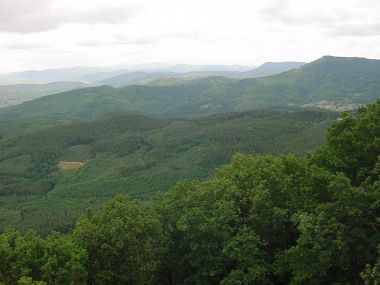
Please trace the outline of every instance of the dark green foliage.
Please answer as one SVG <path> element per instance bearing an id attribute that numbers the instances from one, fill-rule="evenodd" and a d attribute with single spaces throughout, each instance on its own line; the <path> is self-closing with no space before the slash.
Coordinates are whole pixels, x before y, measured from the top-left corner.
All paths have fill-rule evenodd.
<path id="1" fill-rule="evenodd" d="M 83 217 L 78 221 L 73 234 L 75 238 L 83 248 L 85 248 L 89 255 L 88 270 L 88 284 L 156 284 L 157 280 L 157 270 L 160 258 L 163 248 L 164 237 L 161 224 L 157 214 L 151 209 L 141 206 L 135 202 L 126 201 L 123 197 L 118 197 L 107 204 L 100 213 L 92 217 Z"/>
<path id="2" fill-rule="evenodd" d="M 375 165 L 379 163 L 380 143 L 380 138 L 378 134 L 380 133 L 380 104 L 369 104 L 367 107 L 358 109 L 357 117 L 347 114 L 343 114 L 343 120 L 333 125 L 329 132 L 327 145 L 318 153 L 317 158 L 330 169 L 334 171 L 341 171 L 347 174 L 354 184 L 358 185 L 368 179 L 372 180 L 377 178 L 378 173 L 373 172 Z"/>
<path id="3" fill-rule="evenodd" d="M 84 267 L 87 256 L 86 252 L 77 245 L 71 237 L 63 236 L 57 233 L 50 235 L 46 240 L 39 237 L 33 232 L 29 232 L 22 237 L 18 232 L 9 231 L 4 233 L 0 237 L 0 281 L 7 285 L 22 284 L 83 284 L 86 277 L 86 271 Z M 39 283 L 37 282 L 33 283 L 33 280 L 39 280 L 44 282 Z"/>
<path id="4" fill-rule="evenodd" d="M 73 225 L 73 221 L 86 207 L 97 208 L 106 198 L 123 192 L 133 198 L 147 199 L 155 192 L 166 191 L 179 180 L 198 179 L 205 179 L 211 175 L 215 168 L 227 163 L 234 153 L 239 152 L 259 154 L 264 153 L 280 154 L 292 152 L 303 153 L 324 143 L 326 129 L 337 116 L 335 113 L 291 108 L 280 110 L 274 109 L 214 115 L 195 119 L 160 119 L 131 114 L 111 114 L 95 121 L 74 123 L 27 133 L 19 136 L 5 138 L 0 144 L 0 190 L 2 209 L 1 228 L 12 227 L 23 229 L 31 227 L 45 233 L 52 229 L 65 231 Z M 59 171 L 57 165 L 58 161 L 79 161 L 85 163 L 80 169 Z"/>
<path id="5" fill-rule="evenodd" d="M 346 143 L 354 144 L 348 153 L 342 150 L 339 154 L 345 157 L 350 153 L 362 153 L 355 141 L 364 142 L 371 147 L 380 135 L 378 124 L 370 124 L 378 120 L 379 102 L 361 110 L 356 118 L 346 117 L 329 131 L 329 142 L 323 150 L 308 158 L 300 158 L 295 156 L 267 157 L 237 156 L 210 181 L 200 184 L 180 184 L 164 196 L 157 205 L 170 238 L 168 257 L 164 265 L 168 284 L 364 284 L 375 284 L 379 281 L 377 248 L 380 243 L 380 226 L 378 222 L 380 210 L 379 166 L 375 162 L 371 164 L 364 160 L 360 163 L 347 163 L 345 169 L 327 169 L 325 163 L 319 163 L 318 156 L 324 156 L 326 151 L 334 151 L 338 146 L 332 138 L 336 138 L 339 143 L 343 143 L 338 137 L 357 130 L 356 126 L 365 119 L 369 124 L 365 138 L 354 137 Z M 365 169 L 360 181 L 352 173 L 357 167 Z M 337 131 L 340 125 L 345 125 L 346 120 L 352 124 L 341 132 Z M 373 150 L 372 156 L 380 155 L 379 150 Z"/>
<path id="6" fill-rule="evenodd" d="M 9 231 L 0 235 L 0 282 L 8 285 L 19 284 L 33 284 L 37 285 L 48 284 L 66 285 L 93 284 L 156 284 L 159 280 L 159 268 L 165 240 L 161 222 L 158 215 L 152 208 L 129 201 L 122 197 L 118 197 L 110 202 L 97 214 L 93 216 L 82 217 L 77 223 L 73 235 L 67 236 L 57 233 L 50 234 L 46 239 L 42 239 L 33 232 L 29 232 L 23 236 L 14 231 Z"/>

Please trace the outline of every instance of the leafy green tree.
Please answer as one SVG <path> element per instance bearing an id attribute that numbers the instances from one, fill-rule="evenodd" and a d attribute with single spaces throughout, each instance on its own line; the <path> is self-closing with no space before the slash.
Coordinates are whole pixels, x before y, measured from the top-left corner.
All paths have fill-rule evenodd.
<path id="1" fill-rule="evenodd" d="M 237 155 L 228 166 L 219 171 L 214 178 L 203 184 L 191 184 L 181 183 L 164 196 L 159 203 L 159 211 L 163 218 L 164 227 L 170 236 L 169 257 L 164 272 L 169 284 L 271 284 L 271 265 L 277 252 L 287 248 L 295 241 L 295 228 L 292 224 L 290 218 L 293 210 L 288 208 L 297 205 L 295 199 L 297 192 L 291 190 L 302 182 L 298 175 L 305 173 L 306 166 L 305 161 L 294 156 L 276 158 L 271 156 L 258 157 Z"/>
<path id="2" fill-rule="evenodd" d="M 13 265 L 17 259 L 17 254 L 16 256 L 15 250 L 16 242 L 19 237 L 18 232 L 11 231 L 7 231 L 0 235 L 0 282 L 6 284 L 15 284 L 16 280 L 18 279 Z"/>
<path id="3" fill-rule="evenodd" d="M 4 282 L 6 284 L 16 284 L 20 277 L 24 276 L 28 276 L 35 280 L 39 280 L 41 273 L 42 259 L 44 252 L 44 240 L 37 236 L 33 231 L 29 231 L 26 235 L 22 236 L 17 232 L 11 230 L 0 235 L 0 282 Z"/>
<path id="4" fill-rule="evenodd" d="M 327 185 L 319 185 L 319 191 L 324 191 L 325 195 L 314 196 L 314 207 L 300 207 L 292 219 L 298 230 L 299 234 L 296 244 L 280 254 L 276 264 L 277 274 L 286 272 L 291 275 L 291 284 L 361 284 L 360 273 L 367 264 L 367 268 L 361 275 L 368 282 L 376 279 L 376 265 L 372 267 L 368 264 L 374 264 L 377 258 L 376 248 L 380 242 L 380 225 L 379 221 L 380 205 L 379 163 L 380 145 L 380 101 L 360 109 L 356 116 L 345 115 L 341 121 L 332 126 L 329 132 L 328 143 L 319 151 L 312 156 L 310 162 L 328 170 L 330 178 Z M 322 177 L 323 170 L 315 175 Z M 306 201 L 305 196 L 300 199 Z"/>
<path id="5" fill-rule="evenodd" d="M 372 266 L 371 266 L 368 264 L 361 274 L 361 276 L 365 283 L 365 285 L 376 285 L 380 284 L 380 256 L 379 256 L 376 263 Z M 380 245 L 378 248 L 378 252 L 380 252 Z"/>
<path id="6" fill-rule="evenodd" d="M 374 264 L 377 258 L 376 248 L 380 242 L 380 221 L 379 153 L 378 143 L 379 131 L 379 102 L 362 109 L 355 117 L 347 115 L 330 130 L 328 144 L 313 155 L 303 158 L 292 156 L 274 157 L 268 156 L 258 157 L 238 155 L 209 181 L 200 184 L 181 183 L 162 197 L 158 204 L 158 210 L 161 215 L 165 230 L 170 238 L 168 257 L 162 268 L 168 284 L 264 284 L 268 283 L 281 284 L 362 284 L 361 273 L 366 264 Z M 372 279 L 376 277 L 377 267 L 368 265 L 362 276 Z"/>
<path id="7" fill-rule="evenodd" d="M 18 282 L 18 285 L 45 285 L 48 284 L 42 281 L 35 281 L 30 277 L 26 277 L 24 276 L 20 278 Z"/>
<path id="8" fill-rule="evenodd" d="M 8 231 L 0 235 L 0 281 L 8 285 L 17 284 L 34 284 L 38 285 L 45 284 L 71 284 L 76 285 L 81 284 L 85 284 L 86 274 L 85 266 L 86 258 L 85 250 L 80 248 L 73 241 L 71 237 L 67 237 L 55 232 L 46 239 L 37 236 L 35 232 L 29 230 L 25 235 L 21 235 L 17 232 L 13 231 Z"/>
<path id="9" fill-rule="evenodd" d="M 358 185 L 367 179 L 376 179 L 378 174 L 374 173 L 375 165 L 379 163 L 380 147 L 380 99 L 377 102 L 360 108 L 355 116 L 346 113 L 342 115 L 342 120 L 332 125 L 328 133 L 327 144 L 321 150 L 317 152 L 315 156 L 317 163 L 326 166 L 333 171 L 346 173 L 344 174 L 350 178 L 353 185 Z"/>
<path id="10" fill-rule="evenodd" d="M 77 285 L 86 283 L 87 274 L 85 266 L 87 261 L 87 254 L 84 249 L 80 248 L 73 240 L 71 236 L 64 236 L 57 233 L 53 233 L 47 238 L 46 242 L 45 253 L 43 258 L 42 275 L 42 279 L 49 284 L 57 284 L 55 285 L 64 284 Z"/>
<path id="11" fill-rule="evenodd" d="M 107 203 L 99 213 L 91 217 L 82 217 L 78 222 L 73 233 L 76 240 L 88 252 L 88 284 L 156 284 L 156 271 L 160 262 L 160 257 L 163 246 L 163 236 L 162 227 L 157 215 L 151 208 L 143 206 L 136 202 L 132 202 L 120 196 Z"/>

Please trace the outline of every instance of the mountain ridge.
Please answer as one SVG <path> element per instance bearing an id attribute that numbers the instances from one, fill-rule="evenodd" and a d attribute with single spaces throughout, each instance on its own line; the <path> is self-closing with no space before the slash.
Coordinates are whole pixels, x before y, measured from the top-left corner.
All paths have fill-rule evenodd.
<path id="1" fill-rule="evenodd" d="M 131 85 L 120 88 L 106 87 L 106 86 L 86 88 L 48 96 L 19 105 L 0 110 L 0 116 L 40 116 L 94 118 L 115 111 L 129 111 L 149 115 L 169 117 L 186 116 L 196 116 L 205 114 L 256 109 L 275 106 L 308 106 L 332 108 L 329 104 L 339 104 L 344 109 L 354 108 L 360 105 L 374 101 L 379 97 L 380 81 L 380 60 L 340 58 L 330 56 L 322 58 L 297 68 L 276 75 L 259 78 L 251 78 L 238 80 L 221 76 L 195 79 L 168 86 L 152 85 Z"/>

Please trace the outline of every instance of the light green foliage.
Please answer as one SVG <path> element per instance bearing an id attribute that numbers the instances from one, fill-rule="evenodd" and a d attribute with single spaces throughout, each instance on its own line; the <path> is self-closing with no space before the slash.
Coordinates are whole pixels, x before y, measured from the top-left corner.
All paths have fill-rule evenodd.
<path id="1" fill-rule="evenodd" d="M 354 184 L 358 185 L 366 179 L 375 179 L 379 173 L 375 171 L 376 169 L 375 164 L 379 164 L 380 142 L 380 104 L 370 104 L 367 106 L 359 109 L 356 117 L 345 113 L 342 121 L 338 122 L 329 129 L 327 145 L 316 155 L 318 160 L 334 171 L 341 171 L 347 174 Z"/>
<path id="2" fill-rule="evenodd" d="M 356 285 L 360 280 L 359 272 L 363 269 L 365 264 L 373 263 L 376 259 L 376 249 L 380 241 L 378 217 L 380 208 L 380 194 L 378 164 L 376 159 L 380 152 L 377 141 L 380 136 L 380 130 L 378 126 L 380 101 L 360 110 L 356 117 L 347 116 L 330 129 L 327 145 L 312 158 L 312 162 L 328 168 L 335 176 L 325 187 L 326 196 L 319 197 L 314 208 L 307 211 L 300 211 L 294 216 L 293 221 L 298 228 L 299 234 L 296 245 L 290 248 L 281 255 L 279 269 L 288 268 L 293 275 L 292 284 L 329 284 L 335 282 L 342 284 L 349 282 Z M 376 265 L 371 272 L 371 267 L 367 265 L 367 269 L 363 275 L 366 279 L 376 278 Z"/>
<path id="3" fill-rule="evenodd" d="M 361 276 L 365 283 L 365 285 L 376 285 L 380 284 L 380 256 L 379 256 L 376 263 L 372 266 L 368 264 L 367 265 L 365 269 L 361 274 Z M 380 247 L 378 247 L 378 252 L 380 252 Z"/>
<path id="4" fill-rule="evenodd" d="M 89 284 L 156 284 L 157 280 L 155 274 L 159 265 L 160 255 L 163 249 L 164 238 L 161 225 L 157 215 L 149 208 L 141 206 L 135 202 L 130 202 L 122 197 L 118 197 L 107 204 L 100 213 L 90 217 L 83 217 L 78 221 L 73 234 L 75 238 L 83 248 L 85 248 L 89 255 L 88 270 Z"/>
<path id="5" fill-rule="evenodd" d="M 42 268 L 43 272 L 42 277 L 48 284 L 69 284 L 71 285 L 84 284 L 86 280 L 87 274 L 85 264 L 87 261 L 87 254 L 85 250 L 79 247 L 71 237 L 61 235 L 57 233 L 53 233 L 48 237 L 46 241 L 45 254 L 43 260 L 43 264 Z"/>
<path id="6" fill-rule="evenodd" d="M 33 281 L 33 279 L 29 277 L 25 277 L 25 275 L 23 278 L 22 276 L 18 282 L 18 285 L 45 285 L 48 284 L 42 281 Z"/>
<path id="7" fill-rule="evenodd" d="M 49 236 L 46 240 L 41 238 L 31 231 L 24 235 L 21 235 L 17 232 L 9 231 L 0 235 L 0 281 L 10 285 L 15 284 L 34 284 L 38 285 L 47 284 L 69 284 L 76 285 L 83 284 L 86 277 L 86 270 L 84 266 L 86 259 L 86 252 L 78 247 L 71 238 L 56 233 Z"/>

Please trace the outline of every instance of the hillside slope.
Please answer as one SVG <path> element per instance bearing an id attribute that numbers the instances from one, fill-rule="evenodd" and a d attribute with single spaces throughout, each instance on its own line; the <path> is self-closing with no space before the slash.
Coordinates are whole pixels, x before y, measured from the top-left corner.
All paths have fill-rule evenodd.
<path id="1" fill-rule="evenodd" d="M 274 75 L 278 74 L 294 69 L 298 68 L 306 64 L 305 62 L 267 62 L 252 70 L 247 71 L 243 73 L 241 77 L 248 78 L 255 78 Z"/>
<path id="2" fill-rule="evenodd" d="M 94 118 L 117 110 L 136 112 L 144 114 L 173 117 L 186 116 L 264 108 L 275 106 L 311 106 L 341 110 L 354 108 L 359 105 L 374 101 L 379 97 L 380 83 L 380 60 L 374 60 L 359 58 L 340 58 L 327 56 L 296 69 L 277 75 L 254 79 L 236 80 L 224 77 L 213 77 L 182 82 L 178 85 L 132 86 L 121 88 L 114 88 L 105 86 L 83 89 L 45 97 L 10 108 L 0 110 L 0 116 L 44 116 L 59 117 Z"/>
<path id="3" fill-rule="evenodd" d="M 234 80 L 227 78 L 220 77 L 195 80 L 188 84 L 168 86 L 155 86 L 135 85 L 122 88 L 114 88 L 109 86 L 93 87 L 56 94 L 28 102 L 21 105 L 7 108 L 0 110 L 0 116 L 9 117 L 45 116 L 54 117 L 96 118 L 110 112 L 119 111 L 127 111 L 152 115 L 164 114 L 169 106 L 179 104 L 193 97 L 198 96 L 213 86 L 222 86 Z"/>
<path id="4" fill-rule="evenodd" d="M 23 228 L 31 227 L 46 230 L 66 228 L 87 206 L 93 208 L 115 194 L 123 193 L 135 198 L 146 198 L 159 191 L 166 191 L 179 180 L 196 179 L 205 179 L 218 167 L 226 163 L 235 152 L 262 154 L 267 153 L 280 154 L 289 152 L 302 153 L 323 144 L 327 127 L 337 118 L 337 113 L 310 111 L 296 109 L 280 110 L 266 110 L 214 115 L 195 119 L 160 119 L 130 114 L 115 114 L 90 122 L 79 122 L 64 126 L 52 127 L 0 140 L 0 200 L 2 215 L 0 222 L 0 229 L 8 225 Z"/>

